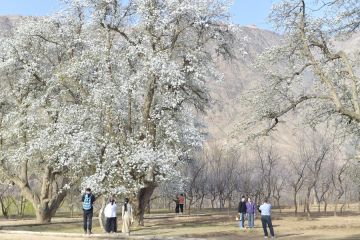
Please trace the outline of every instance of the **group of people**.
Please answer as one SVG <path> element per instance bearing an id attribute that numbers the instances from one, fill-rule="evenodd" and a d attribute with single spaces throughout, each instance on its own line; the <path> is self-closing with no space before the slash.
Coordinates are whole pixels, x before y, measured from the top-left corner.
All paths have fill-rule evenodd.
<path id="1" fill-rule="evenodd" d="M 175 213 L 178 214 L 183 214 L 185 201 L 185 197 L 184 194 L 179 194 L 181 195 L 176 195 L 175 199 L 172 200 L 175 202 Z"/>
<path id="2" fill-rule="evenodd" d="M 270 230 L 271 239 L 275 237 L 271 217 L 271 205 L 266 198 L 263 203 L 257 207 L 255 203 L 253 203 L 250 197 L 246 200 L 245 196 L 242 197 L 238 207 L 239 217 L 239 225 L 241 229 L 245 229 L 245 219 L 247 216 L 249 228 L 254 228 L 254 222 L 256 211 L 257 209 L 261 215 L 261 220 L 265 238 L 268 238 L 268 233 L 267 228 L 271 229 Z M 92 193 L 90 188 L 86 188 L 86 192 L 82 195 L 83 211 L 83 218 L 84 222 L 83 226 L 85 234 L 92 234 L 92 228 L 93 206 L 96 200 L 95 196 Z M 106 222 L 105 229 L 107 233 L 117 233 L 117 205 L 114 197 L 111 196 L 104 210 L 104 214 L 106 218 Z M 130 226 L 133 221 L 133 210 L 128 198 L 125 198 L 124 204 L 122 206 L 122 233 L 130 235 Z M 175 213 L 183 213 L 185 201 L 184 194 L 179 194 L 174 200 L 176 204 Z"/>
<path id="3" fill-rule="evenodd" d="M 84 234 L 88 234 L 88 235 L 92 234 L 92 226 L 93 208 L 96 198 L 92 193 L 90 188 L 86 188 L 85 193 L 82 197 L 83 209 L 83 224 Z M 104 210 L 104 214 L 106 219 L 105 229 L 107 233 L 117 233 L 117 205 L 114 197 L 111 196 Z M 124 204 L 122 206 L 122 233 L 130 235 L 130 226 L 133 221 L 133 210 L 128 198 L 125 198 Z"/>
<path id="4" fill-rule="evenodd" d="M 275 236 L 272 223 L 271 216 L 271 209 L 272 207 L 268 200 L 269 199 L 265 199 L 263 203 L 258 208 L 255 203 L 253 203 L 250 197 L 246 200 L 245 196 L 242 196 L 241 200 L 238 207 L 239 219 L 239 225 L 241 229 L 245 229 L 245 217 L 247 217 L 248 221 L 248 225 L 249 229 L 254 227 L 254 222 L 256 211 L 256 209 L 260 212 L 261 216 L 261 220 L 264 233 L 264 238 L 268 238 L 268 233 L 267 228 L 269 228 L 270 232 L 271 238 L 274 238 Z"/>

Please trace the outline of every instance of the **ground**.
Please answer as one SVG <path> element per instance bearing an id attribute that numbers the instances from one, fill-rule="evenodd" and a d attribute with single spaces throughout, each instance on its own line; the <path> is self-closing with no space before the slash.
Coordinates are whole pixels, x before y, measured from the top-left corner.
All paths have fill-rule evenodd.
<path id="1" fill-rule="evenodd" d="M 152 214 L 146 217 L 146 227 L 134 228 L 132 232 L 133 239 L 174 239 L 195 238 L 215 240 L 250 239 L 263 239 L 263 234 L 259 218 L 255 222 L 255 229 L 239 230 L 238 223 L 235 219 L 235 213 L 231 212 L 209 212 L 205 214 L 198 214 L 190 216 L 185 215 L 179 216 L 172 214 Z M 354 212 L 347 212 L 337 217 L 332 216 L 332 213 L 322 214 L 314 214 L 310 221 L 303 215 L 296 217 L 289 210 L 282 213 L 274 213 L 273 217 L 273 221 L 276 237 L 282 239 L 334 239 L 340 239 L 345 240 L 356 239 L 360 239 L 360 217 L 358 213 Z M 0 221 L 0 240 L 15 240 L 19 239 L 34 240 L 63 240 L 71 238 L 73 240 L 85 239 L 81 234 L 82 218 L 59 218 L 54 218 L 53 223 L 46 225 L 38 225 L 34 224 L 34 220 L 4 220 Z M 122 235 L 111 235 L 103 234 L 98 224 L 97 219 L 94 219 L 95 226 L 93 232 L 98 234 L 91 237 L 91 239 L 119 239 Z"/>

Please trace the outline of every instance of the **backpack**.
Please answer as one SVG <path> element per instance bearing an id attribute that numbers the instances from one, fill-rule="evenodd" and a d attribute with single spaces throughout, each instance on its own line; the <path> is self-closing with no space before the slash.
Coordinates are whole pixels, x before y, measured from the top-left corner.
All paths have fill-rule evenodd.
<path id="1" fill-rule="evenodd" d="M 83 208 L 85 210 L 90 210 L 92 207 L 92 195 L 90 194 L 86 194 L 84 195 Z"/>

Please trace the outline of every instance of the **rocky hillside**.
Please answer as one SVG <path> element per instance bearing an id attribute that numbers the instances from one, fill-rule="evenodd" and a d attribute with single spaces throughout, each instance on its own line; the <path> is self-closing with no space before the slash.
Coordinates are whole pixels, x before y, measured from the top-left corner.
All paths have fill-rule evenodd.
<path id="1" fill-rule="evenodd" d="M 263 52 L 267 49 L 280 43 L 281 38 L 278 34 L 251 26 L 252 27 L 238 27 L 236 33 L 236 42 L 234 44 L 236 49 L 233 49 L 235 58 L 231 60 L 224 60 L 222 59 L 218 61 L 218 69 L 224 74 L 224 78 L 222 82 L 213 82 L 211 86 L 211 93 L 215 102 L 211 110 L 205 119 L 208 124 L 211 139 L 225 141 L 229 139 L 229 135 L 240 117 L 239 107 L 237 103 L 237 99 L 245 88 L 248 88 L 258 81 L 263 76 L 255 69 L 254 65 L 259 54 Z"/>

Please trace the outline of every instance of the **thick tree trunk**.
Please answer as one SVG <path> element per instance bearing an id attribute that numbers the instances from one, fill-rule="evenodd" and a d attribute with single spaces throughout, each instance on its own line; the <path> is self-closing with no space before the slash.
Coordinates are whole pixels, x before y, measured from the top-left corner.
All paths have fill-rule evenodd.
<path id="1" fill-rule="evenodd" d="M 132 199 L 133 203 L 133 214 L 134 220 L 135 225 L 140 226 L 144 226 L 144 216 L 147 203 L 156 187 L 156 185 L 152 183 L 148 183 L 145 187 L 141 188 L 134 199 Z"/>
<path id="2" fill-rule="evenodd" d="M 105 232 L 105 226 L 104 222 L 105 218 L 104 212 L 106 205 L 106 197 L 102 196 L 101 199 L 102 197 L 102 202 L 101 207 L 99 211 L 98 217 L 99 221 L 99 224 L 102 230 Z"/>
<path id="3" fill-rule="evenodd" d="M 54 197 L 49 201 L 46 199 L 42 199 L 40 200 L 40 204 L 33 204 L 33 206 L 35 210 L 36 218 L 38 223 L 50 223 L 52 218 L 55 214 L 58 209 L 65 198 L 66 194 L 65 190 Z"/>
<path id="4" fill-rule="evenodd" d="M 50 223 L 51 221 L 52 215 L 50 209 L 46 207 L 42 208 L 41 207 L 37 209 L 36 210 L 36 219 L 38 223 Z"/>

